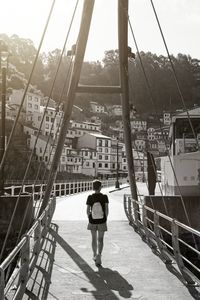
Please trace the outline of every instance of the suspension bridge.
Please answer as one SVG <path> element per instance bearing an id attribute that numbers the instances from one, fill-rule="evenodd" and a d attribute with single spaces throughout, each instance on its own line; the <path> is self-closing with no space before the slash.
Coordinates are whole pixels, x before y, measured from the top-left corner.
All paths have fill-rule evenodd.
<path id="1" fill-rule="evenodd" d="M 50 203 L 46 210 L 7 258 L 1 266 L 1 299 L 105 299 L 194 299 L 198 299 L 199 295 L 197 283 L 191 273 L 190 281 L 186 281 L 182 273 L 182 268 L 179 269 L 179 261 L 177 257 L 182 255 L 178 247 L 173 253 L 160 248 L 161 238 L 159 242 L 156 225 L 154 231 L 141 225 L 138 232 L 134 230 L 134 215 L 128 200 L 130 196 L 130 187 L 125 183 L 121 185 L 121 189 L 115 189 L 113 185 L 114 181 L 104 185 L 103 192 L 107 194 L 109 199 L 109 211 L 108 232 L 106 233 L 102 267 L 97 269 L 92 259 L 91 240 L 90 234 L 87 230 L 86 199 L 92 190 L 76 193 L 72 190 L 72 195 L 64 195 L 56 197 L 56 210 L 54 202 Z M 3 274 L 10 264 L 11 265 L 20 252 L 20 258 L 13 274 L 5 285 Z M 143 183 L 139 183 L 140 193 L 147 193 L 147 188 Z M 146 236 L 144 232 L 149 232 Z M 139 233 L 143 230 L 143 234 Z"/>
<path id="2" fill-rule="evenodd" d="M 158 183 L 155 193 L 148 195 L 150 183 L 136 183 L 130 126 L 129 82 L 128 61 L 135 58 L 127 42 L 128 24 L 132 34 L 146 82 L 151 102 L 155 104 L 147 76 L 142 61 L 128 13 L 128 0 L 118 1 L 119 63 L 119 86 L 85 86 L 79 84 L 80 76 L 95 0 L 84 0 L 81 23 L 76 45 L 72 47 L 70 67 L 66 75 L 66 81 L 61 92 L 60 105 L 64 91 L 68 87 L 65 105 L 55 135 L 50 130 L 43 155 L 43 162 L 52 136 L 55 137 L 47 161 L 48 176 L 44 171 L 43 180 L 47 183 L 36 184 L 43 164 L 38 167 L 35 182 L 31 185 L 25 184 L 27 174 L 34 156 L 37 143 L 42 129 L 45 113 L 43 115 L 40 126 L 35 136 L 34 143 L 21 186 L 4 187 L 4 166 L 26 95 L 30 85 L 55 1 L 53 2 L 28 82 L 10 135 L 5 149 L 5 136 L 1 153 L 1 208 L 0 299 L 121 299 L 125 298 L 136 299 L 200 299 L 199 288 L 199 239 L 200 235 L 198 219 L 199 203 L 199 138 L 195 123 L 185 106 L 185 102 L 174 66 L 172 62 L 153 1 L 151 3 L 164 42 L 175 81 L 185 112 L 185 118 L 193 136 L 194 150 L 186 152 L 188 142 L 187 131 L 180 133 L 177 129 L 181 129 L 183 124 L 177 117 L 173 119 L 170 150 L 165 144 L 167 154 L 163 162 L 165 173 L 163 186 Z M 110 202 L 109 229 L 105 242 L 102 268 L 96 269 L 91 258 L 90 238 L 86 229 L 87 224 L 85 203 L 87 195 L 91 193 L 92 181 L 56 183 L 56 178 L 76 93 L 92 93 L 119 94 L 122 102 L 122 115 L 129 180 L 129 186 L 124 183 L 115 190 L 115 180 L 102 181 Z M 53 83 L 46 106 L 45 111 L 50 101 L 68 38 L 67 34 Z M 3 92 L 2 104 L 6 97 Z"/>

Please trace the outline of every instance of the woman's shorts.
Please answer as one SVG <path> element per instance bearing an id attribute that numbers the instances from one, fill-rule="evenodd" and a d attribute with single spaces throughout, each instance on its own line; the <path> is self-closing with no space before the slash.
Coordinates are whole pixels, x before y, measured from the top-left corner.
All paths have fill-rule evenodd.
<path id="1" fill-rule="evenodd" d="M 98 224 L 94 224 L 88 223 L 87 229 L 89 230 L 98 231 L 107 231 L 107 223 Z"/>

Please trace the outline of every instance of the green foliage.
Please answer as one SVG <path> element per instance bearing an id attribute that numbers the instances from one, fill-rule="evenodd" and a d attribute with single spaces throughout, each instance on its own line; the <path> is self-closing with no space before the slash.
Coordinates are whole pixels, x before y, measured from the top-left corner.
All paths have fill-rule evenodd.
<path id="1" fill-rule="evenodd" d="M 183 104 L 177 88 L 171 65 L 168 58 L 162 55 L 159 56 L 150 52 L 145 53 L 141 52 L 139 56 L 137 52 L 135 60 L 130 60 L 129 65 L 130 93 L 130 101 L 136 108 L 139 113 L 152 112 L 166 110 L 173 110 L 177 108 L 182 108 Z M 61 49 L 55 49 L 54 51 L 40 54 L 36 66 L 31 84 L 41 90 L 45 96 L 50 96 L 57 101 L 65 101 L 67 90 L 69 83 L 71 67 L 70 58 L 65 55 L 61 60 Z M 19 38 L 16 34 L 10 37 L 1 33 L 0 38 L 6 42 L 11 53 L 9 60 L 8 83 L 9 88 L 19 89 L 25 86 L 30 75 L 36 55 L 37 51 L 32 41 L 28 39 Z M 178 54 L 177 57 L 171 56 L 172 61 L 176 72 L 181 91 L 187 107 L 191 107 L 194 104 L 200 104 L 200 69 L 199 60 L 192 58 L 188 55 Z M 82 69 L 80 81 L 81 84 L 98 85 L 119 85 L 119 61 L 118 50 L 109 50 L 105 52 L 105 56 L 102 62 L 98 61 L 94 62 L 84 62 Z M 88 94 L 78 94 L 75 103 L 87 111 L 88 107 L 89 101 L 95 101 L 101 104 L 120 104 L 120 95 Z M 144 69 L 141 66 L 140 57 L 141 58 Z M 145 70 L 146 79 L 144 75 Z"/>

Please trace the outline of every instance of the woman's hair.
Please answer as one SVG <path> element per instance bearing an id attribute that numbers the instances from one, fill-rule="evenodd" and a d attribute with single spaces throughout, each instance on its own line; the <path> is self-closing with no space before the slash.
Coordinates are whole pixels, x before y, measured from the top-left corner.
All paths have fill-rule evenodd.
<path id="1" fill-rule="evenodd" d="M 97 180 L 94 180 L 93 183 L 93 190 L 98 190 L 102 185 L 101 181 Z"/>

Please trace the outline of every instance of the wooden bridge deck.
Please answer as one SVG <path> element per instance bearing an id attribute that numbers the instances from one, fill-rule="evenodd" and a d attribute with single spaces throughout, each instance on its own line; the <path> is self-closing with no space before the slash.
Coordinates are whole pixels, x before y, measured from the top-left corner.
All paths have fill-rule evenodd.
<path id="1" fill-rule="evenodd" d="M 105 242 L 102 261 L 103 260 L 102 268 L 97 269 L 92 259 L 91 241 L 90 232 L 86 230 L 87 223 L 86 214 L 86 206 L 85 204 L 88 192 L 63 198 L 58 199 L 52 225 L 42 252 L 38 260 L 37 267 L 29 283 L 27 291 L 29 295 L 24 299 L 75 300 L 89 299 L 114 300 L 120 299 L 157 300 L 181 300 L 198 299 L 198 292 L 194 289 L 188 289 L 181 281 L 178 277 L 176 270 L 173 266 L 168 269 L 164 263 L 155 255 L 147 244 L 143 242 L 141 238 L 128 223 L 123 208 L 123 194 L 130 192 L 128 188 L 120 191 L 109 193 L 109 189 L 103 189 L 108 195 L 110 202 L 110 211 L 108 225 L 108 231 L 105 236 Z"/>

